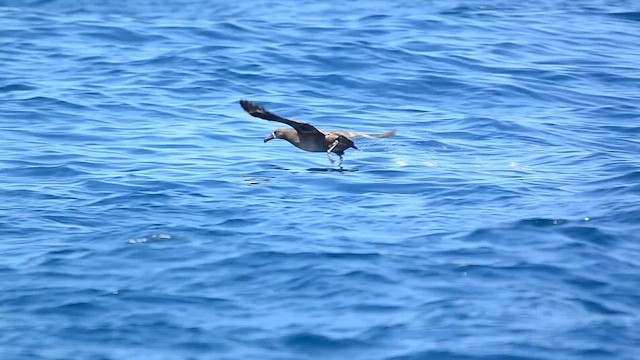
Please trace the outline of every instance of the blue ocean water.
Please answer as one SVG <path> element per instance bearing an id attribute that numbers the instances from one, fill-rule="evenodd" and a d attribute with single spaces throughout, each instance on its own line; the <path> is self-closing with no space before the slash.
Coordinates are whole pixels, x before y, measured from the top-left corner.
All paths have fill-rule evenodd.
<path id="1" fill-rule="evenodd" d="M 521 2 L 505 1 L 252 1 L 151 0 L 128 2 L 46 0 L 0 2 L 0 285 L 0 359 L 640 359 L 640 8 L 635 1 L 597 0 Z M 246 115 L 236 102 L 244 98 L 257 101 L 279 115 L 306 121 L 322 128 L 378 133 L 398 129 L 394 139 L 357 140 L 359 151 L 348 150 L 341 169 L 322 153 L 304 153 L 283 141 L 261 142 L 277 125 Z"/>

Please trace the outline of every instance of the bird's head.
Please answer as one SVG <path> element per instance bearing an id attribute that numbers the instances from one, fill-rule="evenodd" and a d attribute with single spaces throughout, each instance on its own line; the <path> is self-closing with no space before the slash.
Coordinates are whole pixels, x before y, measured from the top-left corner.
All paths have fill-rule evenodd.
<path id="1" fill-rule="evenodd" d="M 283 129 L 275 129 L 271 134 L 264 138 L 264 143 L 274 139 L 281 139 L 285 138 L 284 132 Z"/>

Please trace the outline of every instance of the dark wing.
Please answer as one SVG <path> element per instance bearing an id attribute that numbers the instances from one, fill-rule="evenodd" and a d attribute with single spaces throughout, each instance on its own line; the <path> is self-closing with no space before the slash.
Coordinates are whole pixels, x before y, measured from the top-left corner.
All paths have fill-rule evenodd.
<path id="1" fill-rule="evenodd" d="M 252 102 L 247 100 L 240 100 L 240 104 L 243 109 L 252 116 L 267 120 L 272 121 L 283 123 L 290 126 L 295 129 L 299 133 L 311 133 L 318 134 L 323 136 L 325 135 L 313 126 L 309 124 L 303 123 L 280 117 L 268 111 L 263 107 Z"/>

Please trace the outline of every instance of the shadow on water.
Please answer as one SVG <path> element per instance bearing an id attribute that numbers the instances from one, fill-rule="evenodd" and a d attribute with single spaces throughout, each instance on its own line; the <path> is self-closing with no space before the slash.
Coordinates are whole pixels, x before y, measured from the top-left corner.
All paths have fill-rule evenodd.
<path id="1" fill-rule="evenodd" d="M 356 167 L 350 168 L 345 168 L 341 166 L 339 167 L 315 167 L 306 169 L 307 172 L 338 172 L 342 173 L 343 172 L 355 172 L 360 170 Z M 286 171 L 296 173 L 303 171 L 304 170 L 300 170 L 292 169 L 288 168 L 277 165 L 270 165 L 271 168 L 278 170 Z"/>
<path id="2" fill-rule="evenodd" d="M 351 168 L 351 169 L 340 167 L 338 168 L 311 168 L 307 169 L 307 171 L 312 172 L 354 172 L 358 171 L 358 168 Z"/>
<path id="3" fill-rule="evenodd" d="M 341 167 L 337 168 L 309 168 L 305 170 L 295 170 L 275 165 L 269 166 L 277 170 L 286 171 L 292 174 L 297 174 L 302 172 L 319 173 L 324 173 L 339 172 L 337 173 L 354 172 L 359 171 L 359 169 L 355 167 L 353 168 L 345 168 Z M 267 183 L 272 180 L 272 176 L 262 176 L 258 175 L 258 176 L 249 177 L 242 180 L 244 184 L 249 185 L 258 185 L 262 184 Z"/>

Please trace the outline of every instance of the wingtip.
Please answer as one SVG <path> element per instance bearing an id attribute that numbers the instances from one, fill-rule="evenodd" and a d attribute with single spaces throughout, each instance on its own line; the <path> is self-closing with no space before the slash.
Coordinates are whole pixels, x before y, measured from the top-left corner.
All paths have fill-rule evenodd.
<path id="1" fill-rule="evenodd" d="M 242 108 L 248 113 L 252 115 L 256 114 L 257 113 L 264 112 L 263 108 L 255 103 L 251 101 L 243 99 L 238 101 L 240 102 L 239 103 Z"/>
<path id="2" fill-rule="evenodd" d="M 240 99 L 242 100 L 239 100 L 239 103 L 242 108 L 246 110 L 253 104 L 252 102 L 244 99 Z"/>

